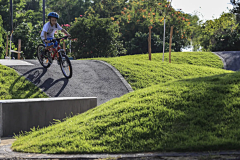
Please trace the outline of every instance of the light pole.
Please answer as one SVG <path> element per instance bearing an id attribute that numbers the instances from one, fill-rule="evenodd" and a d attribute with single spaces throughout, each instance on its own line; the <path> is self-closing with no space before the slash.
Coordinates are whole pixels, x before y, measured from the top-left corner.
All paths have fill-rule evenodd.
<path id="1" fill-rule="evenodd" d="M 10 33 L 10 46 L 9 53 L 9 57 L 11 57 L 11 44 L 12 40 L 13 28 L 13 5 L 12 0 L 10 0 L 10 24 L 11 28 Z"/>
<path id="2" fill-rule="evenodd" d="M 165 16 L 164 19 L 164 28 L 163 41 L 163 54 L 162 61 L 164 61 L 164 57 L 165 45 Z"/>
<path id="3" fill-rule="evenodd" d="M 10 0 L 10 22 L 11 30 L 11 34 L 13 31 L 13 7 L 12 0 Z"/>
<path id="4" fill-rule="evenodd" d="M 43 0 L 43 26 L 45 23 L 45 0 Z"/>

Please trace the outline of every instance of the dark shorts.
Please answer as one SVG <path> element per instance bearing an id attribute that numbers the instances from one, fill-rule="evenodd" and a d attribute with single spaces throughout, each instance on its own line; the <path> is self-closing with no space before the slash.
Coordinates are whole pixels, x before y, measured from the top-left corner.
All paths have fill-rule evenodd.
<path id="1" fill-rule="evenodd" d="M 53 42 L 49 43 L 48 44 L 43 41 L 43 44 L 46 46 L 44 47 L 50 46 L 55 44 Z M 54 38 L 47 38 L 47 40 L 52 40 Z"/>

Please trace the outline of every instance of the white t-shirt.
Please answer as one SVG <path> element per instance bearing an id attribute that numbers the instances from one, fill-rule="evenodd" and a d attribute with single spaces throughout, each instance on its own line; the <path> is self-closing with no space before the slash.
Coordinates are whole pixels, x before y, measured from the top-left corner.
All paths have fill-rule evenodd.
<path id="1" fill-rule="evenodd" d="M 56 30 L 62 30 L 62 28 L 57 22 L 57 27 L 56 29 L 56 25 L 52 26 L 51 26 L 50 22 L 47 22 L 43 27 L 43 29 L 41 33 L 41 39 L 44 40 L 45 39 L 44 36 L 44 32 L 47 32 L 47 38 L 54 38 L 54 34 Z"/>

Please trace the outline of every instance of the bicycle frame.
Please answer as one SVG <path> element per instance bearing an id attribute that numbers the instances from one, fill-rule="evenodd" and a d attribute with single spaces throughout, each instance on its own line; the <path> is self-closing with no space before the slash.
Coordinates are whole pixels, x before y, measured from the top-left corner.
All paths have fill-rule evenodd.
<path id="1" fill-rule="evenodd" d="M 72 77 L 72 66 L 70 61 L 67 55 L 66 54 L 65 50 L 61 48 L 60 43 L 61 40 L 63 39 L 67 39 L 68 37 L 69 36 L 64 36 L 66 37 L 57 38 L 53 40 L 50 40 L 50 43 L 54 41 L 55 41 L 54 43 L 55 45 L 57 40 L 57 47 L 54 47 L 54 45 L 48 46 L 47 47 L 43 44 L 39 44 L 37 48 L 37 57 L 39 61 L 44 68 L 46 68 L 50 67 L 53 61 L 53 60 L 57 58 L 58 64 L 60 67 L 64 76 L 68 79 Z M 44 49 L 49 51 L 49 53 L 46 55 L 44 57 L 42 51 L 45 51 L 40 49 L 43 47 L 46 48 Z M 45 64 L 45 59 L 46 61 L 47 64 Z M 50 60 L 50 64 L 49 62 Z M 50 53 L 50 56 L 49 54 Z"/>
<path id="2" fill-rule="evenodd" d="M 58 41 L 58 46 L 55 48 L 53 48 L 53 45 L 49 46 L 51 48 L 48 48 L 49 52 L 53 52 L 53 55 L 51 56 L 53 60 L 54 60 L 54 59 L 57 54 L 57 58 L 59 58 L 59 52 L 64 50 L 62 49 L 61 48 L 60 44 Z"/>

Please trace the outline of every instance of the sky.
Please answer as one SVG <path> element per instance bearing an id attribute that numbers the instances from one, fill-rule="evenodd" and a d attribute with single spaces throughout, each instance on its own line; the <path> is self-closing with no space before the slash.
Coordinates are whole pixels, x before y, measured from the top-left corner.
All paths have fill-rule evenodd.
<path id="1" fill-rule="evenodd" d="M 195 11 L 197 11 L 197 15 L 199 16 L 200 20 L 202 20 L 204 21 L 212 19 L 219 18 L 223 11 L 228 12 L 227 6 L 230 10 L 231 9 L 234 7 L 230 4 L 230 0 L 172 0 L 172 7 L 175 9 L 182 9 L 183 12 L 187 13 L 194 14 Z M 213 17 L 214 15 L 214 18 Z"/>
<path id="2" fill-rule="evenodd" d="M 212 20 L 218 18 L 219 18 L 223 11 L 224 12 L 229 12 L 229 9 L 231 9 L 234 7 L 230 4 L 230 0 L 172 0 L 172 7 L 177 10 L 178 9 L 182 9 L 183 12 L 191 14 L 197 13 L 198 17 L 204 22 L 207 20 Z M 192 47 L 188 48 L 186 48 L 182 49 L 183 52 L 190 51 L 192 51 Z"/>

